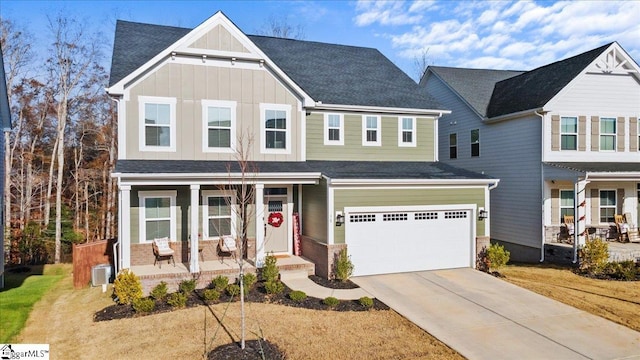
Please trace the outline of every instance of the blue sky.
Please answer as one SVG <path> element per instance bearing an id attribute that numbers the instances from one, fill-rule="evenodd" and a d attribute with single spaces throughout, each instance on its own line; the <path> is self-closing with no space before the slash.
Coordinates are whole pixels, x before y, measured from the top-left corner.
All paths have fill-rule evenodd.
<path id="1" fill-rule="evenodd" d="M 483 68 L 527 70 L 589 50 L 612 41 L 618 41 L 638 63 L 640 55 L 640 1 L 452 1 L 176 1 L 28 1 L 0 0 L 0 15 L 15 22 L 18 26 L 33 35 L 36 48 L 45 48 L 50 41 L 47 29 L 47 15 L 54 16 L 61 12 L 78 20 L 89 30 L 101 32 L 104 43 L 105 64 L 109 63 L 116 19 L 193 28 L 221 9 L 245 33 L 254 34 L 264 27 L 270 17 L 285 19 L 290 25 L 303 25 L 306 40 L 377 48 L 413 78 L 417 77 L 416 60 L 425 54 L 429 65 Z"/>

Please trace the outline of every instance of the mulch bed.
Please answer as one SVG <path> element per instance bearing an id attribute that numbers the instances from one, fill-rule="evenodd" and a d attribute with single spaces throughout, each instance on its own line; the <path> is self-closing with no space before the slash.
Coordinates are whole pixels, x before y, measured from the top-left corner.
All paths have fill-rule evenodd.
<path id="1" fill-rule="evenodd" d="M 355 289 L 360 287 L 349 280 L 343 281 L 326 279 L 315 275 L 310 275 L 309 279 L 318 284 L 325 287 L 333 289 Z"/>
<path id="2" fill-rule="evenodd" d="M 261 360 L 265 359 L 270 360 L 279 360 L 285 358 L 285 354 L 275 345 L 266 340 L 249 340 L 245 342 L 245 349 L 241 349 L 239 343 L 231 343 L 220 346 L 210 351 L 207 358 L 211 360 Z"/>

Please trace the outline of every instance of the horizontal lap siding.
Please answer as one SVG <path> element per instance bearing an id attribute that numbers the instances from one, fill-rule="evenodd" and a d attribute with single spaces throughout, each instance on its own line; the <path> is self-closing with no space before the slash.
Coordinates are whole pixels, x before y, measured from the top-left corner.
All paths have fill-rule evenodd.
<path id="1" fill-rule="evenodd" d="M 327 243 L 327 195 L 326 180 L 322 179 L 318 185 L 303 185 L 302 206 L 302 234 L 322 243 Z"/>

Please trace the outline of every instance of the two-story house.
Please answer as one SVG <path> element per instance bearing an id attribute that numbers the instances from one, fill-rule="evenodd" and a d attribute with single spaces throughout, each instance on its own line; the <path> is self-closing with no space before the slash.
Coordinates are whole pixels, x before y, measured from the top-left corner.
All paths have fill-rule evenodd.
<path id="1" fill-rule="evenodd" d="M 614 42 L 581 54 L 528 71 L 508 71 L 442 67 L 430 66 L 419 83 L 437 100 L 453 113 L 442 116 L 439 128 L 439 146 L 440 160 L 459 167 L 496 176 L 501 179 L 500 187 L 491 193 L 492 211 L 491 238 L 505 244 L 515 260 L 544 260 L 544 244 L 557 241 L 566 215 L 574 217 L 574 226 L 566 226 L 573 244 L 574 261 L 578 246 L 584 243 L 586 235 L 603 238 L 608 236 L 616 214 L 625 215 L 633 229 L 640 223 L 640 154 L 639 150 L 640 72 L 638 65 L 619 44 Z"/>
<path id="2" fill-rule="evenodd" d="M 215 242 L 223 235 L 239 237 L 238 184 L 247 184 L 252 190 L 246 259 L 260 266 L 267 253 L 285 257 L 294 255 L 294 213 L 299 216 L 302 256 L 315 262 L 317 275 L 330 276 L 334 253 L 347 246 L 357 275 L 475 266 L 476 239 L 488 239 L 489 191 L 499 180 L 438 162 L 438 119 L 448 112 L 376 49 L 260 36 L 246 35 L 220 11 L 194 29 L 170 27 L 121 21 L 117 22 L 108 94 L 118 103 L 118 162 L 114 173 L 119 185 L 119 234 L 118 269 L 154 264 L 150 241 L 167 236 L 176 250 L 175 261 L 183 263 L 190 273 L 199 273 L 202 262 L 219 260 L 207 252 L 198 257 L 199 242 Z M 243 172 L 237 158 L 250 162 Z"/>

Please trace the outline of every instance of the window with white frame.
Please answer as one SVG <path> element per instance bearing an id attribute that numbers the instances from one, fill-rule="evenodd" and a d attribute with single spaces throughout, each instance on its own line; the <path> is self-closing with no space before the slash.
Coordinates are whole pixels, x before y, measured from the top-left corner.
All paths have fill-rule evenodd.
<path id="1" fill-rule="evenodd" d="M 149 242 L 156 238 L 168 237 L 172 241 L 176 241 L 176 191 L 139 191 L 140 243 Z"/>
<path id="2" fill-rule="evenodd" d="M 235 236 L 235 220 L 233 208 L 235 204 L 235 197 L 220 191 L 203 191 L 203 201 L 204 205 L 203 212 L 203 227 L 205 239 L 215 239 L 226 235 Z"/>
<path id="3" fill-rule="evenodd" d="M 226 152 L 233 151 L 235 146 L 236 120 L 236 102 L 232 101 L 202 100 L 203 128 L 203 151 L 208 152 Z"/>
<path id="4" fill-rule="evenodd" d="M 398 142 L 399 146 L 416 147 L 416 118 L 412 117 L 400 117 L 398 127 Z"/>
<path id="5" fill-rule="evenodd" d="M 479 129 L 472 129 L 470 133 L 471 156 L 474 157 L 479 157 L 480 153 L 480 138 Z"/>
<path id="6" fill-rule="evenodd" d="M 291 149 L 291 119 L 291 106 L 279 104 L 260 104 L 261 118 L 262 141 L 261 141 L 263 153 L 290 153 Z"/>
<path id="7" fill-rule="evenodd" d="M 600 151 L 615 151 L 616 139 L 616 118 L 600 118 Z"/>
<path id="8" fill-rule="evenodd" d="M 457 133 L 452 133 L 450 134 L 449 135 L 449 147 L 450 151 L 449 155 L 450 159 L 456 159 L 457 157 Z"/>
<path id="9" fill-rule="evenodd" d="M 616 195 L 616 190 L 600 190 L 600 209 L 599 207 L 600 215 L 600 223 L 611 223 L 615 221 L 614 216 L 616 212 L 617 200 Z"/>
<path id="10" fill-rule="evenodd" d="M 577 150 L 577 117 L 561 117 L 561 127 L 560 131 L 561 135 L 561 150 Z"/>
<path id="11" fill-rule="evenodd" d="M 139 106 L 140 130 L 140 151 L 175 151 L 176 145 L 176 98 L 152 97 L 138 96 Z"/>
<path id="12" fill-rule="evenodd" d="M 560 196 L 560 223 L 564 223 L 564 216 L 574 216 L 574 190 L 560 190 L 559 194 Z"/>
<path id="13" fill-rule="evenodd" d="M 381 120 L 380 116 L 364 115 L 362 119 L 362 146 L 381 146 Z"/>
<path id="14" fill-rule="evenodd" d="M 339 114 L 324 114 L 324 145 L 344 145 L 344 124 L 343 115 Z"/>

